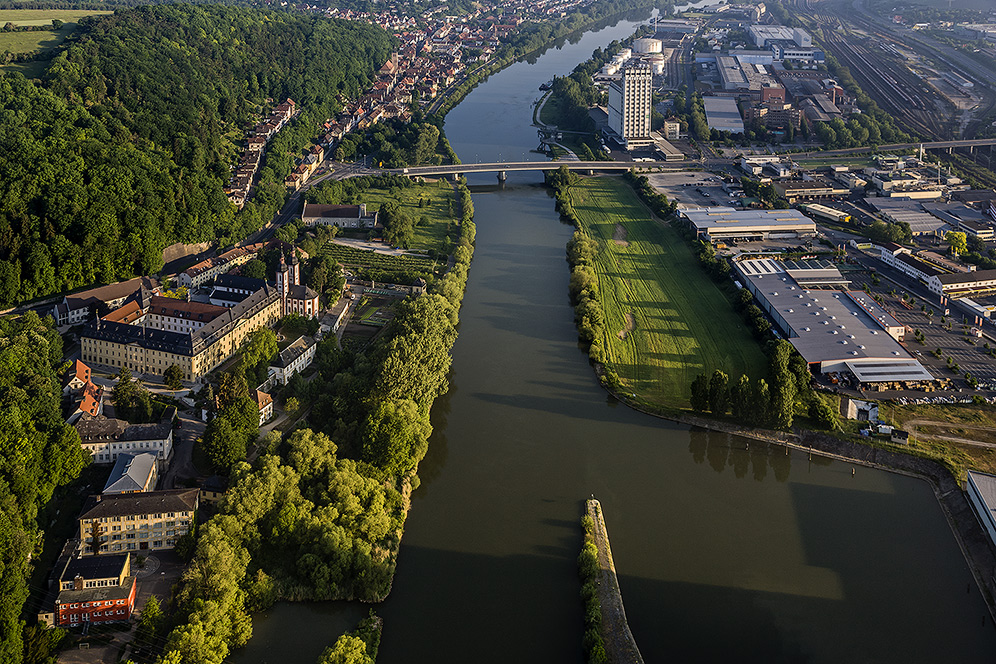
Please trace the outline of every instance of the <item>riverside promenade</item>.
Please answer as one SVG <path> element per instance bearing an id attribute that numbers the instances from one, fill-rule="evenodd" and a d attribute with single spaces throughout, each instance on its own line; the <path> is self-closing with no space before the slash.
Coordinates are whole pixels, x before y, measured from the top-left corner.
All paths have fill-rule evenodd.
<path id="1" fill-rule="evenodd" d="M 599 501 L 591 498 L 586 503 L 587 513 L 594 522 L 593 536 L 598 550 L 599 574 L 599 598 L 601 606 L 602 624 L 602 634 L 605 645 L 606 653 L 613 664 L 645 664 L 628 624 L 612 556 L 606 527 Z"/>

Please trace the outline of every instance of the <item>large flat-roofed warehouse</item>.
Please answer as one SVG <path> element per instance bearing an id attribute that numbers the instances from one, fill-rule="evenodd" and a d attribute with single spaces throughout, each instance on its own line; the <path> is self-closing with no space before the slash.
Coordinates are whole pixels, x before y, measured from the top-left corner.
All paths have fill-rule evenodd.
<path id="1" fill-rule="evenodd" d="M 822 261 L 808 261 L 787 266 L 771 259 L 755 259 L 736 262 L 735 267 L 759 305 L 766 312 L 786 338 L 807 362 L 814 373 L 850 373 L 861 386 L 889 384 L 911 386 L 933 381 L 934 377 L 898 343 L 905 330 L 904 326 L 872 300 L 871 296 L 861 291 L 811 290 L 806 288 L 809 271 L 813 271 L 822 282 L 834 282 L 831 272 L 838 272 L 837 281 L 845 281 L 832 264 Z"/>
<path id="2" fill-rule="evenodd" d="M 710 241 L 727 240 L 749 241 L 776 238 L 790 238 L 815 235 L 817 224 L 796 210 L 740 210 L 729 207 L 711 207 L 680 210 L 681 216 L 687 220 L 699 237 Z"/>
<path id="3" fill-rule="evenodd" d="M 966 490 L 969 500 L 980 522 L 994 546 L 996 546 L 996 476 L 972 471 L 968 471 L 967 475 Z"/>
<path id="4" fill-rule="evenodd" d="M 712 129 L 734 133 L 743 133 L 745 128 L 735 99 L 723 97 L 707 96 L 703 98 L 708 126 Z"/>

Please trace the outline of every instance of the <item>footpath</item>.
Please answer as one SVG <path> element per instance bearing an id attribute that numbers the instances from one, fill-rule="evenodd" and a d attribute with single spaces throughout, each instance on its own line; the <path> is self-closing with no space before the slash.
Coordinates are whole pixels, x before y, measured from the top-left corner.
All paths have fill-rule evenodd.
<path id="1" fill-rule="evenodd" d="M 600 577 L 598 588 L 602 619 L 602 634 L 607 655 L 613 664 L 645 664 L 628 624 L 612 556 L 607 531 L 599 501 L 591 498 L 586 503 L 587 513 L 594 522 L 593 536 L 598 550 Z"/>

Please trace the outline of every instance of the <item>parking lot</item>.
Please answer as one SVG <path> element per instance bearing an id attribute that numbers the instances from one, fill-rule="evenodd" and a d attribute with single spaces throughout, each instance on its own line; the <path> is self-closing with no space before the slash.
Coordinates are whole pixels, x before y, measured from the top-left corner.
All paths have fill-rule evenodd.
<path id="1" fill-rule="evenodd" d="M 679 208 L 695 208 L 713 206 L 733 206 L 738 199 L 732 198 L 728 192 L 723 189 L 723 183 L 720 177 L 707 172 L 693 171 L 677 171 L 664 173 L 647 173 L 650 184 L 659 192 L 678 203 Z"/>
<path id="2" fill-rule="evenodd" d="M 905 346 L 935 377 L 952 379 L 952 388 L 969 388 L 963 377 L 967 371 L 979 382 L 979 388 L 996 386 L 996 359 L 990 355 L 990 351 L 996 352 L 996 343 L 971 336 L 971 324 L 966 325 L 960 316 L 945 318 L 942 323 L 943 310 L 937 305 L 917 298 L 910 309 L 901 303 L 902 291 L 883 278 L 879 285 L 868 284 L 872 293 L 879 295 L 884 299 L 885 308 L 902 324 L 914 330 L 920 329 L 924 335 L 924 343 L 917 342 L 911 334 L 907 332 Z M 949 356 L 960 372 L 956 374 L 948 367 L 947 360 Z M 941 352 L 939 358 L 934 354 L 938 348 Z M 933 309 L 933 317 L 927 314 Z M 927 307 L 927 313 L 922 310 L 923 306 Z M 859 289 L 863 284 L 855 284 Z"/>

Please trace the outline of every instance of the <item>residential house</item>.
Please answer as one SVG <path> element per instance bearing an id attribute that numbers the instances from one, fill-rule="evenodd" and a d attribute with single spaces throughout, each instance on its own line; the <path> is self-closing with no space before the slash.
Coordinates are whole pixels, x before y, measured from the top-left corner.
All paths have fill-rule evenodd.
<path id="1" fill-rule="evenodd" d="M 206 480 L 201 485 L 201 500 L 206 503 L 217 505 L 226 494 L 229 483 L 228 478 L 217 475 L 213 475 Z"/>
<path id="2" fill-rule="evenodd" d="M 72 364 L 63 381 L 63 394 L 67 394 L 82 389 L 86 383 L 90 382 L 92 373 L 90 368 L 77 358 Z"/>
<path id="3" fill-rule="evenodd" d="M 293 375 L 306 369 L 313 361 L 317 347 L 315 340 L 308 336 L 302 336 L 285 349 L 279 353 L 271 365 L 270 370 L 279 384 L 286 385 Z"/>
<path id="4" fill-rule="evenodd" d="M 199 488 L 134 493 L 114 494 L 107 496 L 90 496 L 79 518 L 79 539 L 81 543 L 81 556 L 130 551 L 152 551 L 173 549 L 178 539 L 188 532 L 192 525 L 198 505 Z"/>
<path id="5" fill-rule="evenodd" d="M 215 279 L 214 288 L 209 299 L 211 304 L 228 308 L 233 307 L 237 304 L 264 287 L 267 283 L 262 279 L 253 278 L 230 274 L 222 274 Z"/>
<path id="6" fill-rule="evenodd" d="M 99 308 L 105 307 L 109 310 L 119 307 L 131 296 L 142 290 L 158 292 L 159 285 L 157 281 L 148 277 L 137 277 L 130 280 L 96 288 L 64 296 L 62 301 L 52 309 L 51 314 L 58 325 L 75 325 L 86 321 L 92 318 Z"/>
<path id="7" fill-rule="evenodd" d="M 265 392 L 259 390 L 255 390 L 254 398 L 259 414 L 259 427 L 273 417 L 273 401 L 271 395 Z"/>
<path id="8" fill-rule="evenodd" d="M 145 452 L 153 454 L 161 461 L 167 460 L 171 455 L 173 443 L 173 421 L 176 415 L 176 407 L 168 406 L 159 423 L 145 424 L 130 424 L 123 420 L 101 416 L 92 416 L 82 417 L 75 425 L 80 437 L 82 447 L 89 452 L 94 463 L 116 463 L 120 454 L 136 454 Z"/>
<path id="9" fill-rule="evenodd" d="M 205 259 L 177 275 L 176 280 L 178 285 L 189 288 L 200 287 L 217 276 L 247 262 L 255 257 L 255 252 L 246 247 L 237 247 L 216 257 Z"/>
<path id="10" fill-rule="evenodd" d="M 133 612 L 137 587 L 137 578 L 131 573 L 129 552 L 124 554 L 93 557 L 73 557 L 60 574 L 59 589 L 52 614 L 48 614 L 51 620 L 48 626 L 65 627 L 74 627 L 85 624 L 129 621 Z"/>
<path id="11" fill-rule="evenodd" d="M 67 424 L 74 424 L 84 416 L 96 417 L 102 415 L 103 411 L 103 405 L 104 389 L 89 380 L 88 379 L 81 389 L 71 396 L 70 403 L 69 414 L 66 420 Z"/>
<path id="12" fill-rule="evenodd" d="M 143 492 L 154 491 L 158 479 L 159 459 L 155 453 L 143 452 L 145 453 L 133 454 L 124 453 L 118 455 L 115 465 L 102 491 L 102 495 Z"/>

